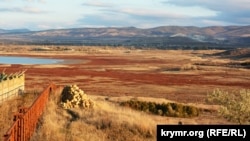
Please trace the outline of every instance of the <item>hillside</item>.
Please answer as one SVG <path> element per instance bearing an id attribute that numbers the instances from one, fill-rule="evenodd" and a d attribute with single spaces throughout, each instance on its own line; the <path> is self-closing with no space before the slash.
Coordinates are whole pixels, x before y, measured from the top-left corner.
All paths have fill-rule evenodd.
<path id="1" fill-rule="evenodd" d="M 250 57 L 250 48 L 246 48 L 242 49 L 240 48 L 236 48 L 238 49 L 229 50 L 219 53 L 215 54 L 221 56 L 236 57 Z"/>
<path id="2" fill-rule="evenodd" d="M 21 33 L 30 32 L 30 30 L 26 29 L 16 29 L 10 30 L 0 29 L 0 34 L 7 33 Z"/>
<path id="3" fill-rule="evenodd" d="M 201 27 L 185 26 L 187 27 L 175 26 L 164 26 L 160 27 L 144 29 L 132 27 L 114 28 L 116 27 L 100 28 L 83 28 L 61 29 L 54 29 L 42 31 L 30 31 L 25 29 L 15 30 L 0 30 L 0 41 L 6 44 L 10 43 L 21 44 L 55 44 L 94 45 L 124 46 L 143 47 L 170 48 L 178 48 L 182 47 L 187 48 L 198 49 L 202 47 L 202 49 L 207 48 L 218 48 L 240 46 L 244 47 L 250 45 L 250 26 L 223 26 Z"/>

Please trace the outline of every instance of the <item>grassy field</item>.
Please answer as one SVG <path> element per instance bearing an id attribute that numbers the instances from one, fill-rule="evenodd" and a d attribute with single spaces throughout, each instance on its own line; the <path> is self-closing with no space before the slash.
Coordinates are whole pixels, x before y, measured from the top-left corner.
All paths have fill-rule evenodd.
<path id="1" fill-rule="evenodd" d="M 77 108 L 65 110 L 59 105 L 60 95 L 60 90 L 55 94 L 51 96 L 45 112 L 40 120 L 38 128 L 32 139 L 37 141 L 42 140 L 91 140 L 99 141 L 146 140 L 156 140 L 156 124 L 177 124 L 181 122 L 184 124 L 230 124 L 227 120 L 219 116 L 217 112 L 219 105 L 211 105 L 206 103 L 207 94 L 218 88 L 229 91 L 234 91 L 250 88 L 250 70 L 246 64 L 250 61 L 249 57 L 240 57 L 245 55 L 244 53 L 233 55 L 215 55 L 226 51 L 220 50 L 157 50 L 99 47 L 95 47 L 49 46 L 45 48 L 44 46 L 2 46 L 0 49 L 0 54 L 6 56 L 24 56 L 48 58 L 64 59 L 64 63 L 49 65 L 18 65 L 0 64 L 0 71 L 4 69 L 9 73 L 18 71 L 23 69 L 27 69 L 26 76 L 25 88 L 27 92 L 24 96 L 7 101 L 0 105 L 0 124 L 1 130 L 0 134 L 4 134 L 11 125 L 13 116 L 19 107 L 25 103 L 29 105 L 43 89 L 47 86 L 49 82 L 53 82 L 61 86 L 72 84 L 78 85 L 95 103 L 94 108 L 86 110 Z M 201 113 L 197 117 L 187 118 L 160 116 L 120 106 L 120 101 L 137 100 L 150 102 L 165 103 L 171 102 L 194 106 L 201 109 Z"/>
<path id="2" fill-rule="evenodd" d="M 13 123 L 14 115 L 15 114 L 17 113 L 19 108 L 24 107 L 28 107 L 32 104 L 39 94 L 39 93 L 32 91 L 27 91 L 24 95 L 20 96 L 17 97 L 6 101 L 0 104 L 0 133 L 2 138 L 5 133 L 6 135 L 6 133 Z M 3 139 L 1 138 L 0 138 L 1 141 Z"/>
<path id="3" fill-rule="evenodd" d="M 152 102 L 163 103 L 174 102 L 165 99 L 137 97 L 138 98 L 130 97 L 115 97 L 93 96 L 89 96 L 95 103 L 94 109 L 86 109 L 77 108 L 69 109 L 64 109 L 58 105 L 60 105 L 60 96 L 61 92 L 60 91 L 51 96 L 45 112 L 40 122 L 40 126 L 34 135 L 31 141 L 37 141 L 48 140 L 52 141 L 57 140 L 69 140 L 80 141 L 84 140 L 97 141 L 125 141 L 129 140 L 144 141 L 152 141 L 156 140 L 156 124 L 177 124 L 181 122 L 185 124 L 215 124 L 213 123 L 222 124 L 229 123 L 222 119 L 215 116 L 211 116 L 211 113 L 207 113 L 203 112 L 200 116 L 191 118 L 166 117 L 157 115 L 149 114 L 145 112 L 137 111 L 127 107 L 120 106 L 119 102 L 130 100 L 150 101 Z M 203 106 L 204 109 L 208 108 L 211 112 L 218 107 L 215 106 L 213 107 L 205 107 Z M 216 122 L 212 121 L 216 118 Z M 202 105 L 199 107 L 202 108 Z"/>

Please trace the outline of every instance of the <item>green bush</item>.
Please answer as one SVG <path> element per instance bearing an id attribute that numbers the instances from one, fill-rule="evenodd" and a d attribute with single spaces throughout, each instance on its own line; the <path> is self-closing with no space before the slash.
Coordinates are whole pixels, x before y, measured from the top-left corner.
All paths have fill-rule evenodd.
<path id="1" fill-rule="evenodd" d="M 245 124 L 245 123 L 249 124 L 250 122 L 250 90 L 244 90 L 244 89 L 237 92 L 234 92 L 230 93 L 226 91 L 223 91 L 219 89 L 217 89 L 212 92 L 213 93 L 208 94 L 207 98 L 207 102 L 214 104 L 222 105 L 221 106 L 220 110 L 219 108 L 219 113 L 225 118 L 229 121 L 236 122 L 239 124 Z"/>
<path id="2" fill-rule="evenodd" d="M 153 102 L 149 102 L 134 100 L 128 100 L 130 101 L 125 101 L 120 103 L 121 106 L 129 107 L 133 109 L 138 110 L 149 113 L 163 116 L 180 117 L 194 117 L 199 115 L 199 109 L 195 107 L 176 103 L 163 103 L 161 104 Z"/>

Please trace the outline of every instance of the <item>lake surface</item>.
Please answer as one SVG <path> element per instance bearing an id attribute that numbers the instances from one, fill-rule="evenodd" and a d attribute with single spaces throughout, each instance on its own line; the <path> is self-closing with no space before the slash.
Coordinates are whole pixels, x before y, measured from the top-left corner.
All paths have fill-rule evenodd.
<path id="1" fill-rule="evenodd" d="M 0 64 L 24 64 L 28 65 L 35 64 L 54 64 L 63 62 L 63 60 L 57 59 L 46 59 L 42 58 L 26 57 L 21 57 L 5 56 L 0 56 Z"/>

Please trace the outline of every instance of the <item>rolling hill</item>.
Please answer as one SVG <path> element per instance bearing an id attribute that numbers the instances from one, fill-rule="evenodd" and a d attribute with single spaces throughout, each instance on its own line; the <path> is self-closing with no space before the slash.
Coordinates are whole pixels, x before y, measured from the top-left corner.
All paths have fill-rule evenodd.
<path id="1" fill-rule="evenodd" d="M 130 27 L 114 28 L 116 27 L 98 28 L 83 28 L 61 29 L 55 29 L 40 31 L 31 31 L 26 29 L 12 30 L 6 30 L 0 29 L 0 42 L 6 44 L 10 43 L 21 44 L 55 44 L 59 45 L 62 44 L 85 45 L 93 45 L 98 46 L 98 45 L 121 46 L 145 47 L 168 48 L 178 48 L 182 47 L 187 48 L 218 48 L 231 47 L 238 46 L 245 47 L 250 45 L 250 26 L 213 26 L 209 27 L 179 26 L 164 26 L 158 27 L 145 29 Z"/>

